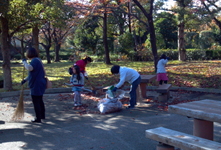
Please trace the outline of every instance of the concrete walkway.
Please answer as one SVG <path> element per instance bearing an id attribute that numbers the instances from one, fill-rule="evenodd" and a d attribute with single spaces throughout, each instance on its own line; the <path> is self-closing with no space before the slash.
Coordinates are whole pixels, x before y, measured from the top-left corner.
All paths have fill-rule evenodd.
<path id="1" fill-rule="evenodd" d="M 25 115 L 24 119 L 18 122 L 11 121 L 11 118 L 18 102 L 19 94 L 9 93 L 6 95 L 12 95 L 3 97 L 3 93 L 1 93 L 0 104 L 0 150 L 21 150 L 25 149 L 38 150 L 90 150 L 90 149 L 97 150 L 103 149 L 110 150 L 152 150 L 156 149 L 157 142 L 146 138 L 145 135 L 145 130 L 161 126 L 182 132 L 192 134 L 193 126 L 193 119 L 178 115 L 168 113 L 168 112 L 158 108 L 154 102 L 150 102 L 140 106 L 133 110 L 128 110 L 123 107 L 123 110 L 119 112 L 103 115 L 99 113 L 98 109 L 96 108 L 97 102 L 102 97 L 98 98 L 89 96 L 86 94 L 82 96 L 83 107 L 74 107 L 73 96 L 64 89 L 50 89 L 44 96 L 44 100 L 46 108 L 46 119 L 40 124 L 34 124 L 29 121 L 34 118 L 34 111 L 30 96 L 27 91 L 26 96 L 24 96 L 25 108 Z M 173 100 L 177 99 L 181 101 L 184 100 L 193 100 L 210 99 L 221 100 L 221 94 L 213 92 L 208 94 L 208 90 L 197 92 L 192 92 L 186 90 L 176 91 L 178 89 L 172 89 L 171 95 Z M 221 138 L 220 134 L 221 124 L 215 123 L 214 141 L 221 142 Z M 154 96 L 158 96 L 154 89 L 147 91 L 147 95 Z"/>

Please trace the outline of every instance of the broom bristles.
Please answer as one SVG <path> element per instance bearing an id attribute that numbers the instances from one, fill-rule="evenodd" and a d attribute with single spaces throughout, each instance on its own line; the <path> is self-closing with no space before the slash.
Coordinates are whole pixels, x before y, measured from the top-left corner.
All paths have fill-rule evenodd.
<path id="1" fill-rule="evenodd" d="M 20 96 L 19 101 L 17 105 L 16 109 L 13 115 L 12 120 L 17 121 L 20 119 L 23 119 L 24 115 L 24 110 L 23 95 L 23 84 L 22 87 Z M 24 77 L 25 67 L 23 67 L 23 75 L 22 79 L 24 80 Z"/>
<path id="2" fill-rule="evenodd" d="M 23 88 L 22 86 L 22 91 L 21 92 L 19 101 L 13 116 L 12 119 L 12 120 L 16 121 L 22 119 L 24 116 L 24 110 L 23 95 Z"/>

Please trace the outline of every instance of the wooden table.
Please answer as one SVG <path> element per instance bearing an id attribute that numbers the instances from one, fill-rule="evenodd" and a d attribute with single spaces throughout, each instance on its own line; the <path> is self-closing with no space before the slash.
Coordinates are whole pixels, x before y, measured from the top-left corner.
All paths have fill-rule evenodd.
<path id="1" fill-rule="evenodd" d="M 148 83 L 156 79 L 157 76 L 155 75 L 141 75 L 141 80 L 140 85 L 141 93 L 143 98 L 146 98 L 146 89 L 147 83 Z"/>
<path id="2" fill-rule="evenodd" d="M 173 105 L 169 105 L 168 110 L 170 113 L 174 113 L 182 115 L 189 117 L 194 118 L 193 133 L 193 135 L 207 139 L 212 140 L 213 140 L 213 131 L 214 125 L 213 127 L 213 122 L 217 122 L 221 123 L 221 101 L 205 99 L 205 100 L 196 101 L 185 103 Z"/>

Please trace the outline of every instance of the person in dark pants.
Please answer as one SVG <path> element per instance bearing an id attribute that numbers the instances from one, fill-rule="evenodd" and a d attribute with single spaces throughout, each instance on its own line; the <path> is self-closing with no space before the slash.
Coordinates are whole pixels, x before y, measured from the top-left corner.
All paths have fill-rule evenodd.
<path id="1" fill-rule="evenodd" d="M 45 108 L 43 100 L 43 95 L 45 91 L 46 87 L 45 71 L 43 65 L 43 64 L 38 56 L 38 55 L 37 51 L 33 48 L 30 48 L 27 52 L 27 58 L 31 60 L 30 64 L 29 65 L 24 57 L 23 62 L 24 66 L 29 72 L 29 73 L 28 77 L 24 79 L 21 83 L 22 85 L 27 81 L 28 81 L 31 92 L 32 101 L 33 103 L 36 116 L 37 117 L 33 120 L 31 121 L 34 123 L 41 123 L 41 119 L 45 119 Z"/>
<path id="2" fill-rule="evenodd" d="M 114 65 L 111 69 L 112 74 L 120 74 L 120 82 L 114 87 L 112 91 L 114 92 L 123 85 L 126 81 L 130 83 L 131 84 L 130 95 L 130 107 L 129 105 L 128 109 L 134 109 L 136 104 L 137 95 L 136 91 L 138 87 L 139 83 L 140 85 L 141 79 L 140 74 L 135 70 L 131 68 L 123 67 L 117 66 L 119 65 Z"/>

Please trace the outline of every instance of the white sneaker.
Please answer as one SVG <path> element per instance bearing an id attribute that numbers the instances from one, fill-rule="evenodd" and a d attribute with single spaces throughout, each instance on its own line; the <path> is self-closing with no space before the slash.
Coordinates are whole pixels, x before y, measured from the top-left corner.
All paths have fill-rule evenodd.
<path id="1" fill-rule="evenodd" d="M 79 105 L 77 104 L 76 102 L 74 105 L 75 107 Z"/>

